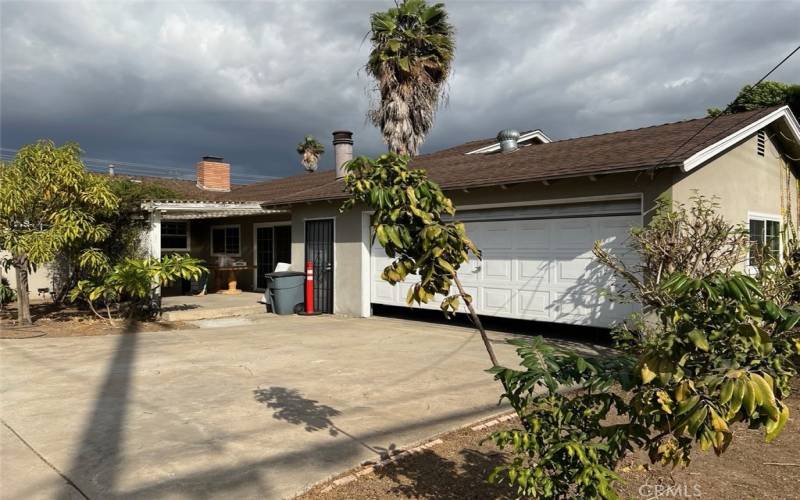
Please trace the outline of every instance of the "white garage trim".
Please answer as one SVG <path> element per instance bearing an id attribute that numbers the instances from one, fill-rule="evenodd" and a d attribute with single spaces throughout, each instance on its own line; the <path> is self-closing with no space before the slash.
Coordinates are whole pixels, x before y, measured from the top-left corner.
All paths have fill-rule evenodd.
<path id="1" fill-rule="evenodd" d="M 371 304 L 371 235 L 370 220 L 371 212 L 362 212 L 361 227 L 361 236 L 362 240 L 361 251 L 361 317 L 367 318 L 371 316 L 372 309 Z"/>

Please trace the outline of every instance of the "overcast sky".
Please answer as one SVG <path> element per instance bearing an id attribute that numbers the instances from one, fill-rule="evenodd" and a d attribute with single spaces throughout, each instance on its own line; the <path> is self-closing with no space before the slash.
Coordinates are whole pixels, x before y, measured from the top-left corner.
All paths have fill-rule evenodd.
<path id="1" fill-rule="evenodd" d="M 188 172 L 203 153 L 225 156 L 237 174 L 284 176 L 302 172 L 294 146 L 309 132 L 328 146 L 320 168 L 332 167 L 331 130 L 353 129 L 356 153 L 373 154 L 384 148 L 377 130 L 365 121 L 372 83 L 362 70 L 370 48 L 366 37 L 370 12 L 389 8 L 393 1 L 282 2 L 2 2 L 0 9 L 2 30 L 1 147 L 13 149 L 39 138 L 78 141 L 89 157 L 167 167 L 162 173 Z M 743 84 L 755 81 L 799 43 L 800 1 L 629 1 L 531 2 L 506 0 L 498 2 L 450 1 L 445 4 L 457 31 L 456 59 L 449 87 L 449 104 L 440 111 L 423 153 L 494 134 L 502 128 L 540 128 L 554 140 L 702 116 L 708 106 L 725 106 Z M 773 75 L 772 79 L 800 82 L 799 54 Z"/>

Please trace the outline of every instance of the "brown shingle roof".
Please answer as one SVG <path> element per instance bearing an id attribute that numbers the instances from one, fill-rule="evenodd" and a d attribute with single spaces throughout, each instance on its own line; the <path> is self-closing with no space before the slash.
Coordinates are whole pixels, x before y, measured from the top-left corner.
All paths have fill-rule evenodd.
<path id="1" fill-rule="evenodd" d="M 721 116 L 712 122 L 710 118 L 695 119 L 661 125 L 563 140 L 545 144 L 522 147 L 513 153 L 464 154 L 482 146 L 494 143 L 493 139 L 474 141 L 434 153 L 420 156 L 413 160 L 412 167 L 427 169 L 430 178 L 446 189 L 453 189 L 536 181 L 579 176 L 678 166 L 687 158 L 778 108 L 773 107 L 747 112 Z M 343 183 L 336 180 L 334 172 L 330 170 L 243 186 L 226 195 L 226 199 L 256 201 L 277 205 L 345 198 Z"/>

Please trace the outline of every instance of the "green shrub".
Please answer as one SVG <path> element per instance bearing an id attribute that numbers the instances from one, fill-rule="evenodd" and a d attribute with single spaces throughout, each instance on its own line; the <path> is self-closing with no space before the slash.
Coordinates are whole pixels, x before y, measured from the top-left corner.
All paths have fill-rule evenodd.
<path id="1" fill-rule="evenodd" d="M 157 259 L 151 258 L 135 259 L 129 258 L 111 267 L 107 265 L 103 254 L 96 252 L 87 256 L 82 263 L 83 267 L 94 269 L 94 278 L 82 280 L 70 291 L 69 298 L 73 301 L 84 301 L 98 317 L 103 318 L 98 312 L 96 306 L 101 305 L 105 307 L 107 319 L 113 323 L 112 309 L 122 301 L 129 300 L 128 315 L 149 318 L 155 317 L 160 311 L 160 305 L 155 292 L 158 287 L 168 285 L 180 279 L 197 279 L 203 274 L 209 272 L 201 260 L 185 255 L 175 254 Z"/>
<path id="2" fill-rule="evenodd" d="M 613 424 L 606 423 L 610 414 L 625 415 L 629 410 L 628 402 L 609 390 L 621 374 L 630 373 L 633 368 L 633 358 L 624 355 L 612 356 L 582 357 L 572 352 L 556 348 L 539 337 L 530 340 L 512 340 L 521 359 L 522 370 L 498 367 L 491 370 L 507 390 L 502 397 L 508 400 L 520 419 L 523 428 L 496 432 L 489 437 L 502 449 L 510 448 L 514 457 L 510 463 L 494 468 L 488 481 L 509 485 L 521 496 L 536 498 L 560 498 L 570 496 L 578 498 L 614 498 L 613 482 L 619 479 L 613 470 L 618 461 L 631 449 L 636 437 L 643 439 L 644 429 L 631 423 Z M 582 387 L 582 392 L 564 393 L 563 385 Z"/>
<path id="3" fill-rule="evenodd" d="M 16 292 L 10 285 L 6 278 L 0 278 L 0 310 L 7 304 L 15 300 L 16 298 Z"/>
<path id="4" fill-rule="evenodd" d="M 541 339 L 515 342 L 523 370 L 499 368 L 492 370 L 506 389 L 505 395 L 520 418 L 523 428 L 493 433 L 491 437 L 500 448 L 512 448 L 513 461 L 494 470 L 489 480 L 514 485 L 518 494 L 535 498 L 616 498 L 614 468 L 625 454 L 637 448 L 647 451 L 651 461 L 674 466 L 688 465 L 694 446 L 722 455 L 733 440 L 732 426 L 739 423 L 763 430 L 768 443 L 779 435 L 790 415 L 783 400 L 789 395 L 791 379 L 797 375 L 800 350 L 800 308 L 791 297 L 798 288 L 797 273 L 790 272 L 793 262 L 762 266 L 754 278 L 734 270 L 746 248 L 741 228 L 729 224 L 717 213 L 713 202 L 698 196 L 692 208 L 672 211 L 665 205 L 649 227 L 634 232 L 631 245 L 643 264 L 631 269 L 596 245 L 597 258 L 617 272 L 630 286 L 620 296 L 643 304 L 646 310 L 613 329 L 617 350 L 615 355 L 586 358 L 550 347 Z M 567 394 L 565 388 L 579 389 Z"/>

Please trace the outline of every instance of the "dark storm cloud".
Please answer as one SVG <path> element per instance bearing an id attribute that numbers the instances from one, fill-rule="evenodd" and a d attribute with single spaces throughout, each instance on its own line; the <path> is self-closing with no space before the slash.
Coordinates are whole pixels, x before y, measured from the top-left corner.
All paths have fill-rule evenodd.
<path id="1" fill-rule="evenodd" d="M 218 154 L 230 159 L 238 173 L 281 176 L 300 172 L 294 145 L 308 132 L 328 142 L 332 129 L 354 129 L 358 153 L 376 153 L 383 148 L 378 132 L 364 120 L 371 83 L 361 69 L 370 49 L 366 37 L 369 14 L 393 2 L 287 2 L 161 3 L 4 2 L 2 6 L 2 84 L 0 106 L 3 148 L 14 148 L 40 137 L 79 141 L 88 156 L 183 168 L 190 167 L 201 154 Z M 423 150 L 429 151 L 492 134 L 504 127 L 541 128 L 555 139 L 658 123 L 703 115 L 707 106 L 724 106 L 742 85 L 759 77 L 798 43 L 797 21 L 800 2 L 463 2 L 446 3 L 457 30 L 457 56 L 449 88 L 449 105 L 441 111 Z M 774 80 L 800 81 L 800 56 L 773 75 Z M 323 158 L 323 168 L 332 164 L 331 153 Z"/>

